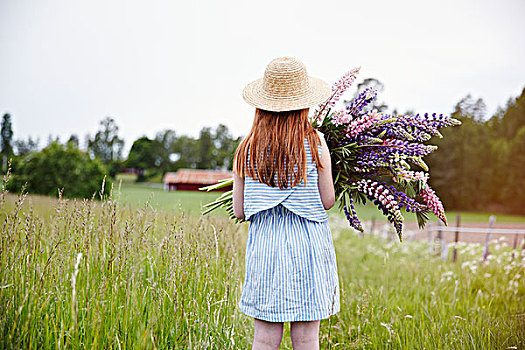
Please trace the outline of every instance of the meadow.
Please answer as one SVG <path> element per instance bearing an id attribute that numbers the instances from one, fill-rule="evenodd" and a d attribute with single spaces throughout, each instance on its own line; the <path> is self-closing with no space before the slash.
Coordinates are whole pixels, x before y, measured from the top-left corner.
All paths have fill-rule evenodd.
<path id="1" fill-rule="evenodd" d="M 221 195 L 213 192 L 165 191 L 160 184 L 154 185 L 145 183 L 143 184 L 134 184 L 123 182 L 115 184 L 118 199 L 120 203 L 136 207 L 143 206 L 146 202 L 150 205 L 152 209 L 163 210 L 183 210 L 194 215 L 199 215 L 203 205 L 212 201 Z M 359 217 L 365 221 L 369 221 L 373 218 L 380 222 L 387 222 L 374 205 L 369 202 L 365 205 L 355 204 Z M 461 220 L 465 223 L 488 223 L 490 216 L 494 214 L 489 212 L 461 212 Z M 501 214 L 497 214 L 497 223 L 525 223 L 525 216 Z M 328 211 L 330 215 L 335 216 L 344 217 L 336 205 Z M 450 223 L 453 223 L 458 212 L 454 211 L 447 211 L 447 218 Z M 416 222 L 415 215 L 403 212 L 406 222 Z M 218 215 L 226 217 L 226 212 L 221 209 L 214 211 L 212 215 Z M 431 220 L 436 221 L 437 219 L 432 213 Z"/>
<path id="2" fill-rule="evenodd" d="M 26 195 L 0 194 L 0 213 L 2 229 L 0 255 L 0 349 L 66 348 L 163 349 L 249 349 L 253 333 L 252 320 L 237 309 L 244 276 L 244 251 L 248 224 L 232 224 L 223 215 L 201 216 L 196 209 L 216 194 L 159 193 L 143 196 L 140 187 L 123 188 L 104 200 L 72 200 Z M 321 349 L 525 349 L 525 252 L 495 241 L 487 262 L 478 261 L 483 247 L 475 244 L 458 244 L 459 262 L 443 261 L 429 252 L 426 243 L 386 240 L 377 235 L 357 235 L 337 216 L 331 215 L 331 225 L 337 256 L 341 293 L 341 312 L 321 322 Z M 291 349 L 287 324 L 281 349 Z"/>

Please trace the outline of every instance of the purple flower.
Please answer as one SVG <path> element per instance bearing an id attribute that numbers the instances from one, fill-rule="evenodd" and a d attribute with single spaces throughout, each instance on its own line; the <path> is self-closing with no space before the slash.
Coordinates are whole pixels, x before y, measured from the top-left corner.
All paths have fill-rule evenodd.
<path id="1" fill-rule="evenodd" d="M 357 187 L 358 191 L 365 194 L 369 200 L 371 200 L 383 213 L 392 224 L 393 224 L 400 239 L 402 239 L 403 218 L 399 209 L 399 204 L 395 197 L 388 187 L 385 185 L 369 179 L 367 180 L 363 179 L 351 184 Z"/>
<path id="2" fill-rule="evenodd" d="M 355 208 L 353 204 L 353 199 L 354 198 L 350 197 L 350 212 L 345 204 L 343 207 L 344 212 L 350 225 L 350 226 L 359 231 L 362 232 L 364 231 L 361 223 L 357 216 L 357 214 Z"/>
<path id="3" fill-rule="evenodd" d="M 400 208 L 405 208 L 406 212 L 416 213 L 417 212 L 423 212 L 429 209 L 428 207 L 407 196 L 404 192 L 397 190 L 394 186 L 389 186 L 390 191 L 394 196 L 398 202 Z"/>
<path id="4" fill-rule="evenodd" d="M 362 92 L 354 99 L 350 105 L 346 107 L 347 113 L 355 117 L 361 115 L 363 110 L 377 95 L 377 91 L 371 88 L 367 88 Z"/>
<path id="5" fill-rule="evenodd" d="M 432 114 L 425 113 L 424 115 L 417 114 L 413 115 L 403 115 L 395 116 L 386 114 L 382 116 L 382 121 L 391 120 L 388 122 L 383 124 L 379 123 L 376 133 L 380 133 L 384 131 L 385 135 L 396 138 L 411 140 L 422 142 L 429 140 L 431 136 L 435 136 L 442 137 L 438 130 L 438 129 L 461 124 L 462 123 L 458 120 L 448 116 Z"/>
<path id="6" fill-rule="evenodd" d="M 437 146 L 431 145 L 426 145 L 419 143 L 415 142 L 411 142 L 395 139 L 385 139 L 381 145 L 381 146 L 385 147 L 384 152 L 387 153 L 396 153 L 401 154 L 412 157 L 418 157 L 425 156 L 437 149 Z"/>

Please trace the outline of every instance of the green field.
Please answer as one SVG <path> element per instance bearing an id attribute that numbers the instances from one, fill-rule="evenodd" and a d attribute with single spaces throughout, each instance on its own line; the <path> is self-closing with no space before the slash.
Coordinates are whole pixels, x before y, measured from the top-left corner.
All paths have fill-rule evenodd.
<path id="1" fill-rule="evenodd" d="M 201 206 L 212 201 L 220 195 L 220 193 L 188 191 L 166 191 L 159 187 L 153 187 L 147 184 L 132 184 L 122 183 L 120 189 L 120 198 L 121 203 L 133 206 L 142 206 L 147 202 L 155 209 L 161 209 L 178 211 L 183 210 L 188 213 L 196 214 L 200 213 Z M 496 215 L 497 219 L 497 223 L 525 223 L 525 216 L 518 216 L 489 213 L 471 212 L 461 212 L 461 218 L 462 222 L 479 222 L 488 223 L 490 215 Z M 370 202 L 366 205 L 355 205 L 359 218 L 363 220 L 368 221 L 374 218 L 378 221 L 386 221 L 378 210 Z M 450 223 L 454 223 L 457 214 L 454 210 L 447 213 L 447 218 Z M 414 214 L 404 213 L 404 216 L 407 222 L 416 222 Z M 340 212 L 337 205 L 328 212 L 332 215 L 337 215 L 344 216 Z M 226 218 L 226 213 L 222 210 L 217 210 L 214 215 L 220 215 Z M 435 216 L 431 215 L 431 220 L 437 220 Z"/>
<path id="2" fill-rule="evenodd" d="M 167 191 L 160 187 L 153 187 L 148 184 L 128 184 L 122 183 L 120 187 L 120 193 L 116 187 L 115 195 L 122 204 L 129 205 L 133 207 L 138 207 L 147 206 L 153 209 L 157 209 L 178 212 L 183 211 L 188 214 L 199 215 L 203 205 L 214 200 L 221 193 L 214 193 L 191 191 Z M 226 217 L 226 213 L 222 211 L 216 214 Z"/>
<path id="3" fill-rule="evenodd" d="M 203 216 L 191 214 L 210 194 L 170 193 L 137 186 L 123 187 L 118 201 L 59 200 L 38 196 L 19 197 L 8 195 L 4 204 L 0 199 L 0 214 L 2 225 L 0 260 L 0 349 L 64 348 L 165 349 L 249 349 L 253 333 L 252 320 L 239 312 L 237 307 L 244 277 L 244 254 L 247 224 L 235 225 L 219 215 Z M 342 225 L 334 224 L 332 230 L 336 250 L 341 292 L 341 312 L 321 322 L 321 349 L 525 349 L 525 250 L 511 251 L 511 247 L 494 242 L 489 259 L 484 263 L 478 262 L 483 247 L 471 244 L 458 244 L 459 259 L 458 263 L 445 262 L 428 253 L 426 244 L 415 242 L 401 243 L 367 235 L 361 238 Z M 281 349 L 291 349 L 288 324 Z M 152 193 L 153 197 L 147 206 L 140 193 Z M 177 209 L 179 201 L 184 210 Z"/>

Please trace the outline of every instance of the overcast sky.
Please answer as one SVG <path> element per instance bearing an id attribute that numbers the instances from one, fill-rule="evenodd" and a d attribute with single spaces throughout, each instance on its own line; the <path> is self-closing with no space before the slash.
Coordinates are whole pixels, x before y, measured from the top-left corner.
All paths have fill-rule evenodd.
<path id="1" fill-rule="evenodd" d="M 247 134 L 253 119 L 253 108 L 242 100 L 242 90 L 246 84 L 262 76 L 268 62 L 278 56 L 293 56 L 304 62 L 310 75 L 324 79 L 330 84 L 346 71 L 356 66 L 362 66 L 360 78 L 375 77 L 385 84 L 385 90 L 381 97 L 389 106 L 405 111 L 450 113 L 457 102 L 468 93 L 484 99 L 490 115 L 510 97 L 518 95 L 525 86 L 525 0 L 365 1 L 186 1 L 74 0 L 0 0 L 0 113 L 12 114 L 15 138 L 40 137 L 43 147 L 49 134 L 58 135 L 63 141 L 75 132 L 83 140 L 87 133 L 95 134 L 100 120 L 106 116 L 115 117 L 128 150 L 133 140 L 142 135 L 153 137 L 157 131 L 169 128 L 180 134 L 197 135 L 201 127 L 225 123 L 236 136 Z"/>

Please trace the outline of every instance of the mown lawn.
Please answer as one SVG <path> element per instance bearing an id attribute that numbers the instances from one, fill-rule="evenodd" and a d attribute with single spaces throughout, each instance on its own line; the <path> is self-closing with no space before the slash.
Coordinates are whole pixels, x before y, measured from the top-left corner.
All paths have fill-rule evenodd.
<path id="1" fill-rule="evenodd" d="M 150 206 L 121 199 L 104 201 L 60 200 L 36 196 L 20 197 L 10 196 L 0 206 L 2 233 L 0 244 L 0 348 L 11 349 L 54 348 L 175 349 L 249 349 L 253 331 L 252 320 L 239 312 L 237 307 L 244 277 L 244 254 L 247 224 L 236 225 L 218 215 L 204 216 L 189 214 L 192 210 L 157 209 L 161 204 L 179 200 L 183 206 L 204 202 L 203 194 L 166 193 L 157 191 L 157 196 L 169 199 Z M 321 349 L 525 349 L 525 252 L 494 242 L 491 255 L 486 262 L 479 262 L 482 246 L 470 244 L 459 244 L 459 263 L 444 262 L 428 252 L 426 243 L 388 241 L 375 236 L 365 235 L 361 238 L 334 219 L 332 230 L 337 257 L 341 291 L 341 312 L 321 323 Z M 281 349 L 291 349 L 288 327 Z M 136 187 L 122 189 L 122 196 L 129 190 L 145 190 Z"/>

